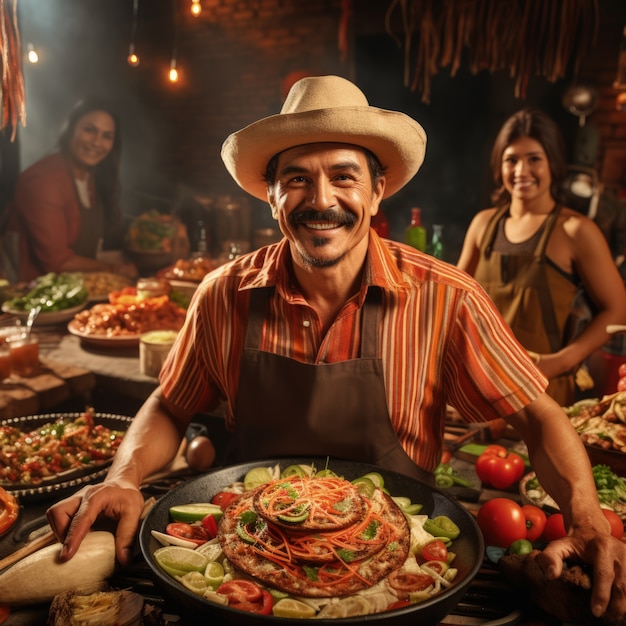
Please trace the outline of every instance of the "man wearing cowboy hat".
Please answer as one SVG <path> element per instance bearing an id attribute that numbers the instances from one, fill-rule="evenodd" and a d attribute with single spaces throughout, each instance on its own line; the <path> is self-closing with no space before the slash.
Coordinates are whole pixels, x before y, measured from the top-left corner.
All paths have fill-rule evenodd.
<path id="1" fill-rule="evenodd" d="M 422 479 L 440 462 L 446 403 L 453 404 L 467 421 L 477 422 L 503 417 L 523 435 L 541 484 L 556 497 L 570 527 L 570 536 L 547 547 L 542 560 L 552 574 L 559 575 L 563 558 L 575 555 L 597 566 L 592 608 L 599 614 L 607 608 L 614 578 L 626 564 L 626 546 L 611 537 L 609 526 L 598 505 L 589 462 L 582 443 L 560 407 L 544 393 L 547 383 L 474 280 L 456 268 L 399 243 L 380 239 L 369 226 L 382 201 L 400 189 L 414 176 L 423 161 L 426 139 L 422 126 L 404 114 L 371 107 L 358 87 L 341 77 L 307 77 L 294 84 L 280 114 L 267 117 L 229 136 L 221 149 L 225 166 L 239 185 L 254 196 L 268 202 L 285 238 L 281 241 L 243 256 L 209 274 L 196 292 L 183 328 L 160 375 L 160 386 L 137 413 L 104 483 L 87 488 L 48 509 L 51 526 L 65 543 L 61 557 L 70 559 L 99 512 L 119 520 L 116 540 L 118 559 L 127 563 L 143 503 L 138 487 L 146 476 L 170 462 L 193 415 L 225 403 L 228 428 L 233 432 L 232 460 L 243 461 L 289 455 L 338 457 L 367 462 Z M 613 608 L 625 611 L 626 597 L 622 583 L 614 587 Z"/>

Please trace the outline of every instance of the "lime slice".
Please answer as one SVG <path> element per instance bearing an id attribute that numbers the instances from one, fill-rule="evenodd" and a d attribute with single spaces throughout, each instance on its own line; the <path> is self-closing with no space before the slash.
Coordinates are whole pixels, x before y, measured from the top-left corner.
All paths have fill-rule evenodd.
<path id="1" fill-rule="evenodd" d="M 199 595 L 203 595 L 208 587 L 208 583 L 205 577 L 199 572 L 194 571 L 186 573 L 186 574 L 177 578 L 189 590 Z"/>
<path id="2" fill-rule="evenodd" d="M 185 573 L 193 571 L 203 572 L 208 564 L 208 560 L 205 556 L 190 548 L 178 546 L 167 546 L 158 549 L 152 554 L 161 568 L 170 573 L 170 570 L 176 570 L 184 575 Z"/>
<path id="3" fill-rule="evenodd" d="M 258 467 L 252 469 L 247 472 L 244 478 L 244 487 L 246 491 L 250 490 L 272 481 L 273 477 L 269 468 L 265 467 Z"/>
<path id="4" fill-rule="evenodd" d="M 190 504 L 184 504 L 171 507 L 169 511 L 171 517 L 174 521 L 191 523 L 195 521 L 200 521 L 207 515 L 212 514 L 218 522 L 222 515 L 222 509 L 217 505 L 209 503 L 194 503 Z"/>
<path id="5" fill-rule="evenodd" d="M 209 585 L 215 590 L 223 581 L 225 573 L 223 566 L 219 562 L 213 561 L 208 563 L 207 567 L 204 573 L 204 577 L 208 585 Z"/>
<path id="6" fill-rule="evenodd" d="M 374 495 L 376 489 L 375 485 L 370 478 L 364 476 L 354 479 L 351 483 L 358 487 L 357 488 L 359 494 L 367 497 L 371 499 Z"/>
<path id="7" fill-rule="evenodd" d="M 207 542 L 197 547 L 195 551 L 206 557 L 209 562 L 214 561 L 220 560 L 223 555 L 222 549 L 220 544 L 218 540 L 214 539 Z"/>
<path id="8" fill-rule="evenodd" d="M 290 618 L 311 618 L 315 616 L 315 609 L 301 601 L 291 598 L 284 598 L 275 603 L 272 609 L 273 615 L 277 617 Z"/>

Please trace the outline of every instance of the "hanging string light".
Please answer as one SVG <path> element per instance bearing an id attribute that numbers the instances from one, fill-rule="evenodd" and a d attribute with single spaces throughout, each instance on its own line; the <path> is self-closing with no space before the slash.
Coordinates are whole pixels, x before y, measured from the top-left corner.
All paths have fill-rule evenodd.
<path id="1" fill-rule="evenodd" d="M 128 64 L 132 67 L 135 67 L 139 65 L 140 61 L 138 56 L 135 52 L 135 38 L 137 26 L 138 8 L 139 4 L 139 0 L 133 0 L 133 12 L 131 28 L 131 35 L 129 49 L 129 53 L 127 59 Z"/>
<path id="2" fill-rule="evenodd" d="M 193 16 L 197 17 L 201 12 L 201 5 L 200 0 L 190 0 L 192 1 L 191 8 L 191 12 Z"/>
<path id="3" fill-rule="evenodd" d="M 29 62 L 29 63 L 34 64 L 38 63 L 39 59 L 38 53 L 37 52 L 33 44 L 29 43 L 27 46 L 27 58 Z"/>
<path id="4" fill-rule="evenodd" d="M 175 25 L 174 43 L 173 46 L 169 72 L 168 77 L 171 83 L 177 82 L 179 77 L 177 67 L 177 54 L 179 35 L 179 24 L 178 15 L 176 9 L 176 5 L 177 4 L 173 3 L 173 21 Z"/>

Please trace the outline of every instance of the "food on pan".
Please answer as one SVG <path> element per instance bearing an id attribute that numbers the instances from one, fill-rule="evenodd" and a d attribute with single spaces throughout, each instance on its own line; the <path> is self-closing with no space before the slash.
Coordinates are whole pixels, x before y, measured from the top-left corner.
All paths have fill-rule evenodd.
<path id="1" fill-rule="evenodd" d="M 61 417 L 54 421 L 40 426 L 26 433 L 11 425 L 0 426 L 0 484 L 13 486 L 29 484 L 39 484 L 64 472 L 72 470 L 93 468 L 103 464 L 113 457 L 123 438 L 124 432 L 110 429 L 100 424 L 94 424 L 94 412 L 90 408 L 74 420 Z"/>
<path id="2" fill-rule="evenodd" d="M 421 504 L 400 495 L 391 495 L 385 490 L 383 477 L 374 472 L 349 481 L 336 475 L 329 469 L 318 471 L 312 466 L 291 466 L 282 470 L 278 465 L 272 468 L 259 467 L 251 469 L 242 481 L 225 487 L 218 494 L 207 494 L 212 503 L 178 504 L 169 508 L 171 521 L 165 529 L 152 529 L 152 535 L 163 545 L 153 553 L 155 562 L 186 589 L 212 602 L 253 613 L 292 618 L 336 618 L 374 614 L 428 600 L 451 586 L 457 574 L 454 566 L 454 541 L 461 532 L 453 521 L 443 515 L 432 520 L 420 514 Z M 446 532 L 432 534 L 425 529 L 430 521 L 432 528 L 445 528 Z"/>
<path id="3" fill-rule="evenodd" d="M 370 587 L 402 565 L 409 553 L 409 532 L 407 520 L 397 505 L 379 489 L 372 498 L 359 495 L 354 485 L 342 479 L 304 477 L 278 480 L 245 495 L 225 511 L 219 526 L 218 538 L 226 556 L 236 568 L 282 591 L 308 597 L 343 596 Z M 337 491 L 341 491 L 341 500 L 334 499 Z M 271 500 L 281 500 L 277 507 Z"/>
<path id="4" fill-rule="evenodd" d="M 579 434 L 583 443 L 606 450 L 611 450 L 621 452 L 626 452 L 626 392 L 619 392 L 606 397 L 599 401 L 587 399 L 576 403 L 565 409 L 572 424 Z"/>

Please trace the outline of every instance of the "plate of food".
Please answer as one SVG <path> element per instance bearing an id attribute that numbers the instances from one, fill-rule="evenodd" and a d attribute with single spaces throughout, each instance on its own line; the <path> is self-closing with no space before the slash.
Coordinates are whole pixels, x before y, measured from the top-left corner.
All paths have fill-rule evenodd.
<path id="1" fill-rule="evenodd" d="M 85 272 L 83 275 L 83 282 L 88 294 L 88 302 L 104 302 L 108 301 L 109 293 L 120 290 L 133 285 L 133 281 L 129 277 L 109 272 Z"/>
<path id="2" fill-rule="evenodd" d="M 72 319 L 75 315 L 86 307 L 87 301 L 81 304 L 67 308 L 54 311 L 43 311 L 38 314 L 33 323 L 33 327 L 47 326 L 61 324 L 65 323 Z M 28 317 L 29 311 L 22 310 L 12 307 L 6 303 L 2 305 L 2 311 L 19 318 L 25 321 Z"/>
<path id="3" fill-rule="evenodd" d="M 593 465 L 592 469 L 599 500 L 602 507 L 616 512 L 625 523 L 626 521 L 626 479 L 614 473 L 608 465 Z M 550 495 L 544 490 L 534 472 L 529 472 L 519 482 L 520 495 L 524 503 L 533 504 L 551 513 L 559 510 L 558 505 Z"/>
<path id="4" fill-rule="evenodd" d="M 254 624 L 273 616 L 277 624 L 300 624 L 302 617 L 311 617 L 323 624 L 335 624 L 339 616 L 344 623 L 382 622 L 389 625 L 406 623 L 435 624 L 455 607 L 483 563 L 484 542 L 474 518 L 459 504 L 439 490 L 415 479 L 367 464 L 326 458 L 296 458 L 269 459 L 218 469 L 175 487 L 159 500 L 144 519 L 139 538 L 142 552 L 164 592 L 184 605 L 197 620 L 212 618 L 228 624 Z M 216 535 L 198 545 L 167 542 L 180 528 L 169 526 L 181 511 L 187 513 L 212 506 Z M 225 557 L 234 571 L 226 580 L 248 579 L 249 592 L 262 604 L 260 615 L 228 598 L 232 584 L 221 587 L 219 568 Z M 171 560 L 182 550 L 190 575 L 183 580 L 173 577 L 178 565 Z M 437 525 L 437 534 L 449 531 L 448 548 L 427 531 L 427 521 Z M 198 590 L 212 575 L 218 576 L 215 589 Z M 210 528 L 209 520 L 188 522 L 190 526 Z M 426 557 L 426 546 L 440 550 L 435 558 Z M 415 554 L 419 552 L 422 565 L 417 569 Z M 286 496 L 294 499 L 293 506 L 281 500 Z M 222 501 L 224 510 L 210 502 Z"/>
<path id="5" fill-rule="evenodd" d="M 84 345 L 96 348 L 113 349 L 131 349 L 139 346 L 140 333 L 113 334 L 90 332 L 82 323 L 75 319 L 68 323 L 67 328 L 69 333 L 79 338 Z"/>
<path id="6" fill-rule="evenodd" d="M 83 484 L 94 481 L 104 476 L 131 421 L 131 417 L 98 412 L 88 409 L 82 412 L 40 414 L 0 420 L 0 445 L 2 449 L 0 456 L 0 487 L 22 500 L 44 499 L 78 487 Z"/>
<path id="7" fill-rule="evenodd" d="M 618 392 L 599 399 L 584 399 L 564 409 L 574 427 L 583 441 L 592 464 L 608 465 L 613 471 L 622 476 L 626 476 L 626 392 Z"/>

